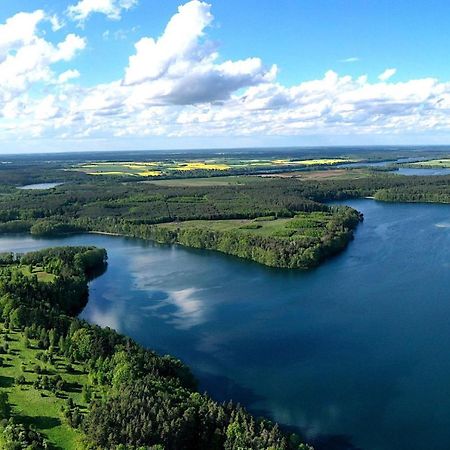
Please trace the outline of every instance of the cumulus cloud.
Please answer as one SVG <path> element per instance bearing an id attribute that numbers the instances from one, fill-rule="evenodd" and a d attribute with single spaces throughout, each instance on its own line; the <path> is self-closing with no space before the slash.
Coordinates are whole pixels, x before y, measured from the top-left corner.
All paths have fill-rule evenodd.
<path id="1" fill-rule="evenodd" d="M 236 90 L 272 80 L 276 73 L 276 67 L 267 69 L 259 58 L 249 58 L 245 60 L 218 62 L 219 55 L 212 44 L 203 40 L 206 28 L 212 23 L 211 5 L 197 0 L 193 0 L 179 7 L 177 13 L 171 18 L 162 35 L 156 40 L 150 37 L 141 38 L 135 45 L 136 53 L 130 57 L 123 82 L 125 86 L 139 85 L 139 98 L 143 95 L 150 101 L 174 104 L 189 104 L 225 100 Z"/>
<path id="2" fill-rule="evenodd" d="M 398 69 L 392 68 L 388 68 L 378 76 L 378 79 L 381 81 L 386 81 L 396 74 L 397 70 Z"/>
<path id="3" fill-rule="evenodd" d="M 63 84 L 68 82 L 70 80 L 80 77 L 80 73 L 78 70 L 74 69 L 69 69 L 59 75 L 57 81 L 59 84 Z"/>
<path id="4" fill-rule="evenodd" d="M 173 16 L 168 23 L 162 36 L 156 41 L 150 37 L 142 38 L 136 45 L 136 54 L 130 57 L 129 65 L 126 70 L 125 83 L 129 84 L 156 79 L 167 73 L 169 69 L 177 75 L 187 65 L 192 65 L 201 61 L 211 55 L 206 51 L 202 52 L 202 48 L 198 45 L 198 39 L 204 35 L 204 30 L 213 20 L 209 4 L 195 0 L 178 7 L 178 13 Z"/>
<path id="5" fill-rule="evenodd" d="M 92 14 L 97 13 L 103 14 L 108 18 L 114 20 L 119 20 L 123 10 L 128 10 L 137 5 L 137 0 L 80 0 L 79 2 L 68 7 L 67 12 L 68 16 L 74 21 L 83 22 Z"/>
<path id="6" fill-rule="evenodd" d="M 17 95 L 20 91 L 25 91 L 31 84 L 41 81 L 50 81 L 53 75 L 51 65 L 61 61 L 70 61 L 76 53 L 85 47 L 86 43 L 85 39 L 73 34 L 67 35 L 64 40 L 55 45 L 41 37 L 37 32 L 37 25 L 46 17 L 41 10 L 31 13 L 20 13 L 8 20 L 4 25 L 0 26 L 0 50 L 2 57 L 0 61 L 0 95 L 9 96 Z M 15 31 L 9 35 L 8 30 L 12 26 Z M 19 24 L 21 25 L 18 29 L 14 28 Z"/>
<path id="7" fill-rule="evenodd" d="M 192 0 L 178 8 L 159 37 L 145 37 L 137 41 L 121 78 L 111 82 L 85 87 L 71 82 L 81 74 L 74 68 L 67 67 L 55 74 L 53 64 L 70 61 L 87 43 L 82 37 L 69 33 L 57 43 L 44 39 L 38 30 L 40 23 L 46 19 L 45 12 L 19 13 L 0 26 L 0 140 L 33 137 L 45 139 L 77 139 L 84 142 L 103 139 L 114 140 L 137 138 L 147 139 L 160 136 L 165 138 L 222 137 L 232 142 L 238 137 L 310 136 L 316 135 L 333 137 L 337 135 L 406 135 L 410 133 L 450 133 L 450 83 L 428 78 L 397 82 L 393 78 L 396 69 L 388 69 L 372 82 L 366 74 L 355 77 L 328 70 L 322 77 L 287 87 L 277 81 L 277 66 L 266 67 L 258 56 L 234 61 L 221 59 L 218 47 L 209 41 L 207 33 L 214 20 L 210 5 L 199 0 Z M 31 86 L 45 86 L 37 97 Z"/>
<path id="8" fill-rule="evenodd" d="M 5 58 L 9 51 L 13 51 L 23 46 L 31 43 L 36 37 L 36 32 L 37 26 L 45 17 L 45 12 L 41 10 L 37 10 L 32 13 L 27 13 L 21 12 L 8 19 L 5 23 L 0 25 L 0 61 Z"/>
<path id="9" fill-rule="evenodd" d="M 39 27 L 42 22 L 50 20 L 41 9 L 30 13 L 19 13 L 8 19 L 5 23 L 0 25 L 0 119 L 4 120 L 0 129 L 8 133 L 20 132 L 22 125 L 28 134 L 34 134 L 39 130 L 46 130 L 45 120 L 56 117 L 58 111 L 63 109 L 61 102 L 62 98 L 52 95 L 41 98 L 34 98 L 29 91 L 34 86 L 36 94 L 41 89 L 49 89 L 51 84 L 64 83 L 76 75 L 76 71 L 69 70 L 58 76 L 52 68 L 53 64 L 70 61 L 86 44 L 85 39 L 73 34 L 69 34 L 59 42 L 53 43 L 41 37 Z"/>

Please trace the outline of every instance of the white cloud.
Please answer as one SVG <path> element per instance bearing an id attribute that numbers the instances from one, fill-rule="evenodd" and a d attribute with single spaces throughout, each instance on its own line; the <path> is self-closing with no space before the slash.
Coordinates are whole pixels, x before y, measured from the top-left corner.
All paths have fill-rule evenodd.
<path id="1" fill-rule="evenodd" d="M 80 22 L 84 22 L 91 14 L 98 13 L 103 14 L 108 18 L 112 20 L 119 20 L 121 17 L 122 10 L 128 10 L 137 5 L 137 0 L 80 0 L 77 4 L 69 6 L 67 12 L 69 17 L 73 20 Z"/>
<path id="2" fill-rule="evenodd" d="M 164 136 L 168 138 L 208 137 L 267 136 L 304 136 L 320 134 L 324 136 L 395 134 L 450 130 L 450 83 L 442 83 L 435 79 L 423 79 L 397 83 L 381 82 L 370 83 L 366 77 L 341 76 L 329 70 L 321 79 L 303 82 L 289 88 L 275 82 L 265 82 L 248 88 L 221 102 L 192 103 L 183 105 L 163 103 L 149 106 L 147 93 L 139 90 L 145 85 L 125 86 L 118 82 L 98 86 L 86 91 L 71 91 L 65 106 L 66 111 L 61 118 L 54 119 L 55 126 L 63 132 L 84 139 L 112 137 L 127 138 Z"/>
<path id="3" fill-rule="evenodd" d="M 378 76 L 378 79 L 381 81 L 386 81 L 396 74 L 397 70 L 398 69 L 392 68 L 388 68 Z"/>
<path id="4" fill-rule="evenodd" d="M 51 22 L 52 31 L 54 32 L 58 31 L 64 27 L 64 24 L 59 17 L 55 14 L 47 18 Z"/>
<path id="5" fill-rule="evenodd" d="M 350 63 L 359 62 L 360 60 L 360 58 L 353 56 L 354 57 L 350 57 L 343 59 L 339 60 L 339 62 L 346 63 Z"/>
<path id="6" fill-rule="evenodd" d="M 418 132 L 431 135 L 450 133 L 450 83 L 428 78 L 398 82 L 392 80 L 396 69 L 388 69 L 373 82 L 365 75 L 354 77 L 328 70 L 322 78 L 301 82 L 288 88 L 277 81 L 277 67 L 266 67 L 258 56 L 235 61 L 221 59 L 217 47 L 207 40 L 207 32 L 213 21 L 210 4 L 197 0 L 192 0 L 179 8 L 159 38 L 145 37 L 137 42 L 121 79 L 87 88 L 70 82 L 81 74 L 75 68 L 65 67 L 55 74 L 54 63 L 67 64 L 87 43 L 82 37 L 70 33 L 56 43 L 38 31 L 40 22 L 47 19 L 44 12 L 20 13 L 0 26 L 0 141 L 35 137 L 42 139 L 74 139 L 83 142 L 125 142 L 129 139 L 141 138 L 143 142 L 159 137 L 166 139 L 220 138 L 232 144 L 240 139 L 256 137 L 260 139 L 291 136 L 303 137 L 320 135 L 333 141 L 336 136 L 406 135 Z"/>
<path id="7" fill-rule="evenodd" d="M 70 34 L 66 36 L 65 40 L 56 45 L 57 50 L 52 57 L 53 61 L 54 62 L 62 60 L 66 61 L 70 61 L 75 55 L 79 51 L 84 49 L 86 45 L 86 39 L 74 34 Z"/>
<path id="8" fill-rule="evenodd" d="M 40 101 L 38 103 L 35 107 L 34 110 L 35 117 L 39 120 L 48 120 L 53 118 L 57 116 L 61 109 L 58 107 L 56 99 L 54 95 L 48 95 Z"/>
<path id="9" fill-rule="evenodd" d="M 64 40 L 55 45 L 49 42 L 35 34 L 32 38 L 27 35 L 27 39 L 22 41 L 20 46 L 17 41 L 10 44 L 9 49 L 3 40 L 0 44 L 4 50 L 4 59 L 0 63 L 0 100 L 2 91 L 5 96 L 13 96 L 28 89 L 30 84 L 38 82 L 46 82 L 51 81 L 53 74 L 51 69 L 51 65 L 61 61 L 68 61 L 72 59 L 78 51 L 82 50 L 86 44 L 85 39 L 73 34 L 67 35 Z"/>
<path id="10" fill-rule="evenodd" d="M 204 30 L 213 20 L 209 4 L 194 0 L 178 8 L 178 13 L 173 16 L 166 27 L 162 36 L 156 41 L 152 38 L 147 37 L 140 40 L 136 45 L 136 54 L 130 58 L 129 66 L 126 70 L 125 83 L 130 84 L 159 78 L 167 73 L 169 69 L 176 75 L 188 64 L 201 62 L 204 58 L 211 57 L 207 50 L 200 47 L 197 40 L 204 34 Z"/>
<path id="11" fill-rule="evenodd" d="M 8 19 L 4 24 L 0 25 L 0 61 L 10 52 L 30 43 L 36 38 L 36 32 L 37 26 L 45 17 L 43 10 L 37 10 L 32 13 L 26 13 L 22 12 L 15 15 Z"/>
<path id="12" fill-rule="evenodd" d="M 136 93 L 137 99 L 131 98 L 131 102 L 140 101 L 143 97 L 150 103 L 189 104 L 225 100 L 235 91 L 241 88 L 273 80 L 277 68 L 267 69 L 259 58 L 249 58 L 245 60 L 218 62 L 218 54 L 210 42 L 204 40 L 205 30 L 212 22 L 211 5 L 197 0 L 193 0 L 178 8 L 178 12 L 170 20 L 161 37 L 156 40 L 150 37 L 143 38 L 135 44 L 136 53 L 130 57 L 123 82 L 127 86 L 140 86 Z"/>
<path id="13" fill-rule="evenodd" d="M 19 136 L 22 125 L 27 134 L 36 135 L 37 130 L 46 130 L 46 120 L 56 117 L 56 112 L 63 109 L 62 98 L 47 94 L 52 84 L 58 83 L 62 84 L 75 76 L 75 71 L 70 69 L 60 75 L 54 73 L 52 66 L 57 63 L 70 61 L 86 44 L 85 39 L 73 34 L 68 35 L 56 44 L 43 38 L 38 25 L 49 19 L 41 9 L 30 13 L 19 13 L 8 19 L 5 23 L 0 25 L 0 118 L 4 119 L 7 123 L 1 123 L 3 132 L 13 133 L 16 128 Z M 48 90 L 41 99 L 39 92 L 46 90 Z M 33 95 L 30 95 L 30 88 L 34 88 Z"/>
<path id="14" fill-rule="evenodd" d="M 58 75 L 57 83 L 62 84 L 66 83 L 70 80 L 80 77 L 80 73 L 78 70 L 74 69 L 70 69 Z"/>

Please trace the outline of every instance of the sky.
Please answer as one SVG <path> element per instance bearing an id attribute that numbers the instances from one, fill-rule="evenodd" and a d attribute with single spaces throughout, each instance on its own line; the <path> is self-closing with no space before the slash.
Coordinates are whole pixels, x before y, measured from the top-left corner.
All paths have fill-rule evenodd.
<path id="1" fill-rule="evenodd" d="M 449 1 L 427 0 L 212 0 L 208 1 L 156 0 L 0 0 L 0 153 L 75 151 L 86 150 L 132 150 L 285 146 L 450 144 L 450 35 L 448 31 Z"/>

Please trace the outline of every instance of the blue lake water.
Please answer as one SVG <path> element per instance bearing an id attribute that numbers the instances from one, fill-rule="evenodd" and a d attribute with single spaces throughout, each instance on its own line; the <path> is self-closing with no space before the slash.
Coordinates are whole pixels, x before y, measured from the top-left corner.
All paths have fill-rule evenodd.
<path id="1" fill-rule="evenodd" d="M 400 167 L 397 171 L 393 172 L 400 175 L 415 176 L 429 176 L 450 175 L 450 168 L 416 168 Z"/>
<path id="2" fill-rule="evenodd" d="M 176 355 L 192 367 L 201 384 L 214 398 L 240 401 L 253 411 L 263 413 L 284 424 L 300 429 L 321 449 L 408 450 L 448 450 L 450 437 L 450 205 L 394 204 L 363 200 L 345 202 L 364 213 L 365 217 L 348 249 L 317 269 L 307 272 L 271 269 L 222 254 L 173 246 L 160 246 L 138 240 L 99 235 L 83 235 L 60 239 L 34 239 L 29 236 L 0 237 L 0 250 L 25 251 L 48 246 L 93 244 L 108 249 L 109 267 L 105 274 L 92 282 L 90 300 L 82 315 L 87 320 L 113 328 L 160 352 Z"/>

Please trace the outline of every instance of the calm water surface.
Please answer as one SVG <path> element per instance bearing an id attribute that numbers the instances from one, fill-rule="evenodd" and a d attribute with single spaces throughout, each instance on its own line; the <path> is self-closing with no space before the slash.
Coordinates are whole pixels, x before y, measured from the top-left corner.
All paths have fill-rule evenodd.
<path id="1" fill-rule="evenodd" d="M 384 167 L 392 164 L 401 163 L 411 163 L 426 160 L 429 158 L 420 158 L 408 157 L 406 158 L 401 158 L 394 160 L 386 160 L 375 162 L 362 162 L 346 163 L 338 165 L 337 167 L 344 167 L 342 168 L 351 167 Z"/>
<path id="2" fill-rule="evenodd" d="M 392 173 L 409 176 L 427 176 L 450 175 L 450 168 L 425 168 L 399 167 L 398 170 L 392 171 Z M 355 167 L 355 168 L 362 167 L 385 167 L 397 163 L 409 163 L 413 162 L 424 161 L 428 158 L 401 158 L 394 161 L 384 161 L 368 163 L 350 163 L 342 164 L 336 167 L 348 168 Z"/>
<path id="3" fill-rule="evenodd" d="M 315 270 L 307 272 L 276 270 L 217 253 L 154 245 L 137 240 L 94 235 L 86 235 L 54 240 L 37 240 L 27 236 L 0 238 L 0 249 L 22 251 L 53 245 L 94 244 L 108 249 L 109 271 L 92 283 L 90 301 L 82 316 L 92 322 L 112 327 L 161 352 L 177 355 L 190 365 L 205 389 L 218 399 L 232 398 L 241 401 L 253 411 L 262 412 L 285 424 L 300 428 L 319 448 L 379 450 L 448 450 L 450 438 L 450 206 L 440 205 L 379 203 L 368 200 L 346 202 L 363 212 L 366 220 L 356 232 L 356 238 L 345 252 Z"/>
<path id="4" fill-rule="evenodd" d="M 397 171 L 393 172 L 400 175 L 404 175 L 413 176 L 417 175 L 420 176 L 429 176 L 450 175 L 450 168 L 414 168 L 400 167 Z"/>
<path id="5" fill-rule="evenodd" d="M 18 189 L 25 190 L 47 190 L 61 185 L 64 183 L 58 183 L 52 182 L 54 183 L 40 183 L 27 185 L 19 187 Z"/>

